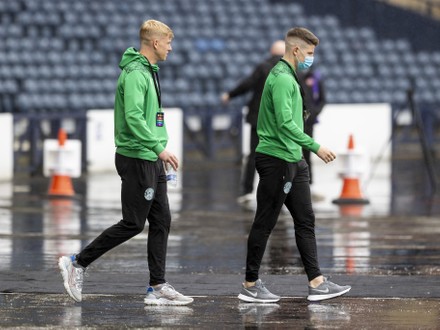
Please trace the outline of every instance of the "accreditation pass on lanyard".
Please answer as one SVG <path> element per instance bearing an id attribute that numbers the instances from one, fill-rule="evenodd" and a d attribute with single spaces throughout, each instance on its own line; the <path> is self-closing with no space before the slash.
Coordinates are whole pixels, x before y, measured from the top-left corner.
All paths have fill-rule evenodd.
<path id="1" fill-rule="evenodd" d="M 159 76 L 157 72 L 154 72 L 153 68 L 151 64 L 147 59 L 152 77 L 155 89 L 157 96 L 159 108 L 159 110 L 156 114 L 156 127 L 163 127 L 164 125 L 164 113 L 162 110 L 161 97 L 161 93 Z"/>
<path id="2" fill-rule="evenodd" d="M 163 127 L 164 125 L 164 112 L 161 111 L 161 110 L 156 113 L 156 126 L 159 127 Z"/>

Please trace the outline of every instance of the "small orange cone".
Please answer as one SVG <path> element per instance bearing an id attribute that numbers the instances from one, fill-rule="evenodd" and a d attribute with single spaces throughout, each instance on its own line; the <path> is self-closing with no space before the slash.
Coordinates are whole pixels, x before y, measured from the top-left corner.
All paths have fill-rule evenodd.
<path id="1" fill-rule="evenodd" d="M 368 204 L 370 200 L 363 198 L 360 187 L 359 180 L 359 173 L 355 171 L 355 167 L 354 160 L 356 155 L 355 151 L 353 134 L 349 136 L 348 150 L 346 156 L 345 173 L 342 174 L 343 180 L 343 186 L 341 194 L 338 199 L 333 200 L 333 203 L 338 204 Z"/>
<path id="2" fill-rule="evenodd" d="M 58 135 L 59 152 L 58 157 L 58 163 L 51 179 L 50 188 L 49 186 L 48 194 L 51 196 L 64 196 L 69 197 L 75 194 L 70 176 L 65 174 L 63 169 L 61 168 L 63 163 L 62 159 L 63 155 L 63 150 L 67 136 L 66 132 L 61 128 L 60 129 Z"/>

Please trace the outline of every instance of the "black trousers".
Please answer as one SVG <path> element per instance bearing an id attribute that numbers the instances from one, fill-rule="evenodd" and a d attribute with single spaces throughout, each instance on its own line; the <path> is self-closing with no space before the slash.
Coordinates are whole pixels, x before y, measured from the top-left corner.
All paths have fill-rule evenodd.
<path id="1" fill-rule="evenodd" d="M 259 142 L 259 139 L 257 134 L 257 130 L 256 126 L 251 126 L 250 141 L 250 150 L 249 154 L 246 159 L 243 170 L 242 179 L 242 183 L 241 194 L 243 195 L 252 193 L 254 189 L 254 181 L 256 169 L 255 168 L 255 150 Z"/>
<path id="2" fill-rule="evenodd" d="M 315 218 L 312 206 L 309 182 L 309 173 L 307 164 L 304 159 L 296 163 L 289 163 L 283 160 L 256 152 L 256 167 L 260 178 L 257 190 L 257 209 L 253 224 L 248 238 L 246 268 L 246 281 L 253 282 L 257 280 L 261 263 L 269 237 L 276 224 L 281 209 L 284 203 L 293 217 L 296 243 L 309 281 L 322 274 L 319 267 L 315 234 Z"/>
<path id="3" fill-rule="evenodd" d="M 107 229 L 78 254 L 77 261 L 80 265 L 86 267 L 105 253 L 115 247 L 142 232 L 147 219 L 149 223 L 147 248 L 150 277 L 150 285 L 155 285 L 165 283 L 165 269 L 167 245 L 171 221 L 171 217 L 167 193 L 167 186 L 165 170 L 161 159 L 154 162 L 128 157 L 116 153 L 115 160 L 116 169 L 122 181 L 121 186 L 122 220 Z"/>

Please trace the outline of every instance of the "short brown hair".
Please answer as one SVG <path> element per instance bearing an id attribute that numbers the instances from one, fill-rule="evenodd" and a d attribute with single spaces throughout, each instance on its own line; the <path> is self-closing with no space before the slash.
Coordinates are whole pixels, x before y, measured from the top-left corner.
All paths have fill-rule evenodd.
<path id="1" fill-rule="evenodd" d="M 305 28 L 301 27 L 294 27 L 287 32 L 286 37 L 286 43 L 292 44 L 291 39 L 296 38 L 300 39 L 310 45 L 312 45 L 317 46 L 319 43 L 319 39 L 309 30 Z"/>
<path id="2" fill-rule="evenodd" d="M 139 35 L 141 41 L 144 40 L 148 41 L 152 39 L 151 38 L 159 36 L 160 37 L 165 37 L 167 36 L 171 38 L 175 38 L 173 32 L 170 27 L 169 27 L 165 24 L 159 21 L 155 20 L 148 20 L 144 22 L 143 22 L 140 28 Z"/>

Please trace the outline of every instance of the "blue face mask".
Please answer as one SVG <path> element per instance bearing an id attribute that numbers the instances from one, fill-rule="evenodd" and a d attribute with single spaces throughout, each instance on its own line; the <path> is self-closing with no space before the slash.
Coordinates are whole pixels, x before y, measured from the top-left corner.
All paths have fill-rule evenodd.
<path id="1" fill-rule="evenodd" d="M 298 61 L 298 69 L 301 70 L 305 70 L 309 69 L 312 65 L 314 60 L 314 57 L 312 56 L 305 56 L 305 58 L 303 62 Z"/>
<path id="2" fill-rule="evenodd" d="M 312 65 L 314 60 L 314 57 L 312 56 L 306 56 L 304 62 L 299 62 L 298 65 L 298 69 L 301 70 L 305 70 L 309 69 Z"/>

